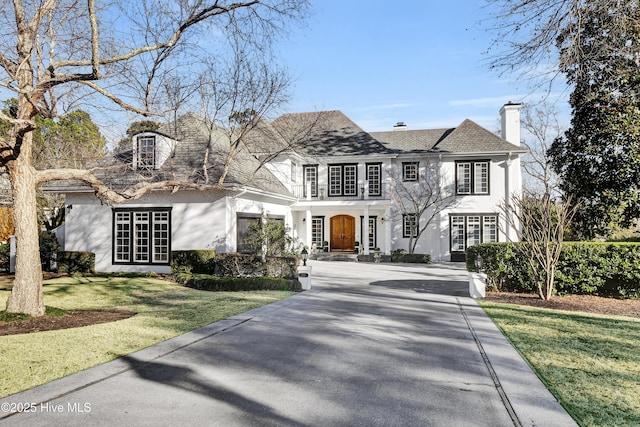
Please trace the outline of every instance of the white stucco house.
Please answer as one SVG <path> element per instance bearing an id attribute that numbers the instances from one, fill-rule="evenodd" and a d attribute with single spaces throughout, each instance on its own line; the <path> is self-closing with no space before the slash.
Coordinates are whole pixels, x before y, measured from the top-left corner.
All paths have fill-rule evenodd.
<path id="1" fill-rule="evenodd" d="M 417 242 L 416 253 L 429 253 L 435 261 L 462 261 L 467 247 L 476 243 L 514 239 L 510 232 L 503 234 L 498 206 L 510 194 L 522 191 L 520 157 L 527 151 L 520 146 L 520 105 L 510 103 L 501 108 L 502 138 L 469 120 L 454 128 L 412 130 L 402 123 L 387 132 L 366 132 L 339 111 L 287 114 L 271 122 L 263 122 L 245 138 L 231 164 L 223 187 L 206 187 L 218 181 L 229 147 L 229 136 L 193 114 L 187 114 L 168 126 L 133 136 L 131 149 L 105 159 L 101 164 L 108 167 L 121 166 L 116 173 L 106 167 L 103 178 L 113 187 L 122 187 L 142 179 L 151 181 L 170 180 L 202 184 L 200 189 L 178 188 L 154 191 L 137 200 L 121 204 L 104 205 L 96 198 L 92 189 L 81 183 L 63 182 L 48 186 L 48 190 L 66 194 L 66 222 L 64 230 L 64 250 L 69 251 L 88 251 L 96 254 L 96 271 L 147 271 L 168 272 L 171 250 L 214 249 L 218 252 L 242 251 L 242 235 L 248 223 L 263 215 L 284 221 L 294 236 L 310 248 L 322 248 L 326 241 L 330 252 L 353 252 L 358 241 L 360 253 L 369 254 L 375 247 L 387 254 L 394 249 L 408 249 L 413 217 L 397 213 L 393 195 L 399 182 L 409 186 L 424 179 L 426 168 L 435 168 L 453 203 L 435 213 L 433 221 Z M 396 173 L 401 175 L 401 180 L 390 178 Z M 289 145 L 295 133 L 296 144 Z"/>

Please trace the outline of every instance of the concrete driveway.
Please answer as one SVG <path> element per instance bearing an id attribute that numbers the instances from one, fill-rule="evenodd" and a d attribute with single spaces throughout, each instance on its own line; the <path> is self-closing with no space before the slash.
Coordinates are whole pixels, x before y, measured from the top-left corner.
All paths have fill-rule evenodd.
<path id="1" fill-rule="evenodd" d="M 17 426 L 180 425 L 263 426 L 497 426 L 523 425 L 566 426 L 575 424 L 472 299 L 468 298 L 467 273 L 456 265 L 417 265 L 311 262 L 313 289 L 279 302 L 216 323 L 117 360 L 1 400 L 0 423 Z M 5 409 L 26 403 L 28 412 L 12 414 Z"/>

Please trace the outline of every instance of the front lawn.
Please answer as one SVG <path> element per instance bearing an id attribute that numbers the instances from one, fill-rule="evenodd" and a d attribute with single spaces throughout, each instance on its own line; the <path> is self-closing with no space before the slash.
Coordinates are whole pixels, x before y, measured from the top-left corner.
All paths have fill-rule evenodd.
<path id="1" fill-rule="evenodd" d="M 278 291 L 232 292 L 210 292 L 193 290 L 170 282 L 148 278 L 103 277 L 69 277 L 45 281 L 44 300 L 45 305 L 65 310 L 126 308 L 138 314 L 125 320 L 77 328 L 17 335 L 0 336 L 0 363 L 3 373 L 0 377 L 0 397 L 7 396 L 119 357 L 208 324 L 287 297 L 293 293 Z M 3 289 L 0 293 L 0 304 L 7 300 L 9 292 Z"/>
<path id="2" fill-rule="evenodd" d="M 478 300 L 478 302 L 533 368 L 548 388 L 571 415 L 582 426 L 640 426 L 640 321 L 625 317 L 581 314 Z"/>

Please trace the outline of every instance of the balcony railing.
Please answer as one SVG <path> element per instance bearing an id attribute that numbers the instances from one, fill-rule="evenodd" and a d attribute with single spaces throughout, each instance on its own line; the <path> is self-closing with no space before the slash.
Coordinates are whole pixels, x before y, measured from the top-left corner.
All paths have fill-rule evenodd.
<path id="1" fill-rule="evenodd" d="M 330 194 L 328 185 L 317 185 L 315 188 L 310 185 L 301 185 L 293 186 L 292 190 L 295 196 L 300 199 L 307 200 L 370 200 L 375 199 L 380 200 L 388 198 L 384 184 L 376 185 L 374 189 L 365 184 L 358 184 L 356 187 L 356 194 Z"/>

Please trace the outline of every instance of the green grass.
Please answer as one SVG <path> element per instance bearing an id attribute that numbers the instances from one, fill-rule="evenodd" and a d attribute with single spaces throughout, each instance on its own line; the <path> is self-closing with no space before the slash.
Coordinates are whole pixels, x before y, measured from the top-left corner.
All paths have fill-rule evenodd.
<path id="1" fill-rule="evenodd" d="M 623 317 L 580 314 L 484 301 L 479 301 L 480 304 L 537 373 L 550 391 L 581 426 L 640 426 L 640 321 Z"/>
<path id="2" fill-rule="evenodd" d="M 194 290 L 161 280 L 149 278 L 104 277 L 72 277 L 49 280 L 44 287 L 44 303 L 48 306 L 63 310 L 124 307 L 134 311 L 138 315 L 119 321 L 78 328 L 18 335 L 0 336 L 0 363 L 3 373 L 0 377 L 0 397 L 4 397 L 125 355 L 202 326 L 287 297 L 293 293 L 278 291 L 236 292 L 210 292 Z M 0 291 L 0 301 L 6 301 L 9 291 Z"/>

